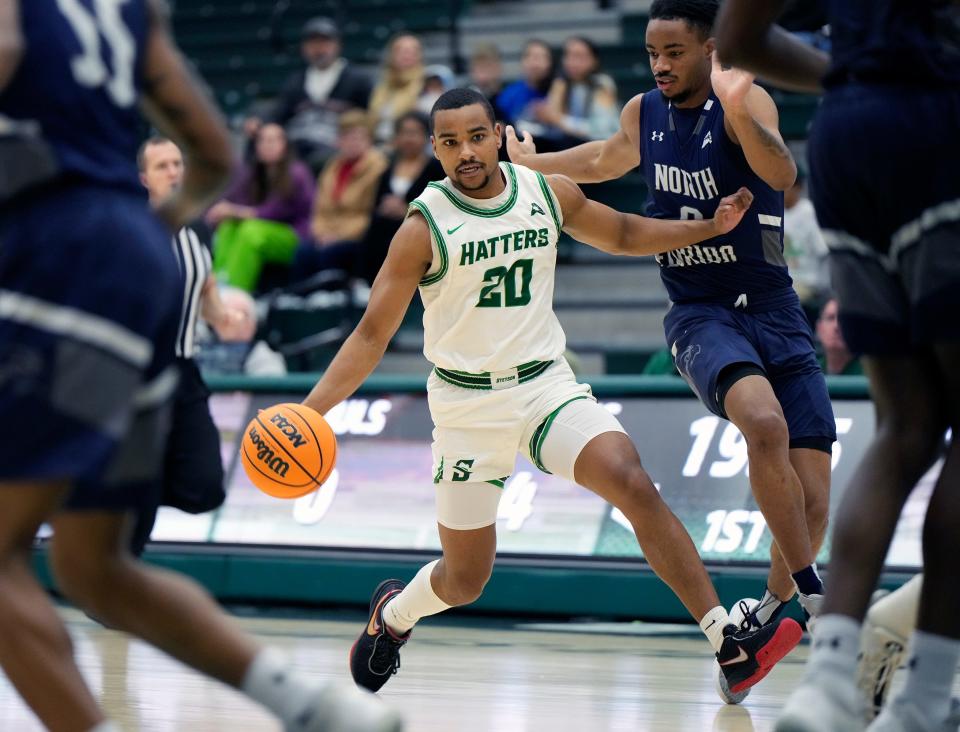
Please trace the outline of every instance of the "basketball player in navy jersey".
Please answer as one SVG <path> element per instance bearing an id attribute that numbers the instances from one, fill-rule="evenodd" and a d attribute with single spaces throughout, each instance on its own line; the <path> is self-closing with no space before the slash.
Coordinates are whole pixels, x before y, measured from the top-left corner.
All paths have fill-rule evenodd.
<path id="1" fill-rule="evenodd" d="M 960 543 L 960 362 L 960 180 L 960 4 L 954 0 L 832 0 L 828 3 L 832 59 L 772 25 L 784 2 L 728 0 L 718 31 L 723 55 L 791 89 L 826 92 L 811 131 L 809 149 L 813 201 L 831 251 L 831 272 L 845 340 L 863 359 L 876 409 L 876 435 L 840 504 L 833 537 L 828 588 L 803 684 L 792 695 L 776 728 L 783 732 L 862 729 L 861 703 L 854 684 L 861 625 L 907 495 L 939 455 L 945 428 L 952 428 L 953 438 L 929 504 L 923 528 L 924 578 L 905 685 L 868 729 L 877 732 L 945 732 L 960 727 L 960 707 L 950 694 L 960 653 L 960 593 L 955 560 Z"/>
<path id="2" fill-rule="evenodd" d="M 826 529 L 835 423 L 824 380 L 815 357 L 811 330 L 794 292 L 783 255 L 783 191 L 794 183 L 797 167 L 778 130 L 778 112 L 772 99 L 745 72 L 722 69 L 713 55 L 714 43 L 710 36 L 718 5 L 717 0 L 654 0 L 645 39 L 657 88 L 630 100 L 622 110 L 620 131 L 608 140 L 588 143 L 564 152 L 537 155 L 529 135 L 521 143 L 511 128 L 506 131 L 511 160 L 545 172 L 566 174 L 579 183 L 616 179 L 640 164 L 651 196 L 646 215 L 671 219 L 711 217 L 720 198 L 744 185 L 756 196 L 750 213 L 730 234 L 657 257 L 673 305 L 665 318 L 666 337 L 678 369 L 710 411 L 733 422 L 746 437 L 752 493 L 773 534 L 772 565 L 765 593 L 744 621 L 759 626 L 776 617 L 798 588 L 801 606 L 815 615 L 823 590 L 814 562 Z M 743 699 L 727 692 L 718 673 L 718 691 L 728 702 Z"/>
<path id="3" fill-rule="evenodd" d="M 140 121 L 136 103 L 142 101 L 153 122 L 179 139 L 193 161 L 180 190 L 157 209 L 167 224 L 177 227 L 196 216 L 222 188 L 233 157 L 222 121 L 191 78 L 170 39 L 159 4 L 145 0 L 0 0 L 0 116 L 4 122 L 0 185 L 0 467 L 0 667 L 47 728 L 57 731 L 117 730 L 105 718 L 75 665 L 69 634 L 30 568 L 32 540 L 43 521 L 54 527 L 49 557 L 60 590 L 85 611 L 114 627 L 131 632 L 200 671 L 242 690 L 281 717 L 287 731 L 394 732 L 400 723 L 376 701 L 352 688 L 320 687 L 292 670 L 284 658 L 241 632 L 199 587 L 179 576 L 138 563 L 125 551 L 130 515 L 149 501 L 166 435 L 166 402 L 176 383 L 172 365 L 181 294 L 167 230 L 151 212 L 141 193 L 135 161 Z"/>

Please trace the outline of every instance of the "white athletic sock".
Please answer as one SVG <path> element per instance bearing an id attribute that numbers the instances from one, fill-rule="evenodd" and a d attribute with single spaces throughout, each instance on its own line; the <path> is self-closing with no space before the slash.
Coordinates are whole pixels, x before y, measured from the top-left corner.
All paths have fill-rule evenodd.
<path id="1" fill-rule="evenodd" d="M 722 646 L 725 637 L 723 632 L 725 627 L 730 624 L 730 619 L 726 609 L 721 606 L 717 606 L 704 615 L 699 624 L 715 652 L 719 652 Z"/>
<path id="2" fill-rule="evenodd" d="M 960 655 L 960 640 L 932 634 L 916 629 L 911 640 L 906 682 L 898 697 L 911 701 L 926 717 L 932 724 L 942 724 L 950 712 L 952 682 Z"/>
<path id="3" fill-rule="evenodd" d="M 115 723 L 109 720 L 105 720 L 89 730 L 89 732 L 121 732 L 120 727 Z"/>
<path id="4" fill-rule="evenodd" d="M 855 676 L 860 646 L 861 625 L 851 617 L 838 614 L 821 615 L 817 618 L 811 653 L 808 661 L 806 675 L 812 678 L 823 672 L 839 673 L 851 679 Z"/>
<path id="5" fill-rule="evenodd" d="M 255 658 L 246 673 L 241 687 L 241 691 L 273 712 L 288 728 L 293 722 L 309 705 L 318 692 L 320 686 L 307 682 L 302 675 L 292 669 L 289 658 L 277 649 L 268 647 L 263 649 Z"/>
<path id="6" fill-rule="evenodd" d="M 383 609 L 384 621 L 390 630 L 399 635 L 407 633 L 421 618 L 442 612 L 452 607 L 438 597 L 434 591 L 430 579 L 434 567 L 438 564 L 439 559 L 422 567 L 415 576 L 398 595 L 387 602 Z"/>

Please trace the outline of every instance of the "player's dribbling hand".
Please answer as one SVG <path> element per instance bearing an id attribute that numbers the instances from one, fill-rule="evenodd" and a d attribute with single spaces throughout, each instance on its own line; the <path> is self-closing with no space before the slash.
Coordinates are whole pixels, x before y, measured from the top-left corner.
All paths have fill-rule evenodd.
<path id="1" fill-rule="evenodd" d="M 507 152 L 511 162 L 523 165 L 523 156 L 536 154 L 536 149 L 532 134 L 528 131 L 524 130 L 524 138 L 522 141 L 518 138 L 512 125 L 507 125 L 505 132 L 506 136 Z"/>
<path id="2" fill-rule="evenodd" d="M 714 214 L 713 223 L 717 235 L 727 233 L 737 226 L 752 203 L 754 196 L 747 188 L 742 187 L 734 194 L 722 198 Z"/>

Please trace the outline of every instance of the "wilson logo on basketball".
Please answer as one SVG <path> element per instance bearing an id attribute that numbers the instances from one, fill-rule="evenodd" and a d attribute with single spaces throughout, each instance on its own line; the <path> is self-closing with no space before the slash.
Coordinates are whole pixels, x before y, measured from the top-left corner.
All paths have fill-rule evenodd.
<path id="1" fill-rule="evenodd" d="M 303 404 L 283 403 L 257 411 L 244 431 L 240 451 L 241 463 L 251 483 L 266 494 L 279 498 L 296 499 L 315 491 L 330 475 L 336 462 L 337 450 L 336 436 L 330 426 L 320 414 Z"/>
<path id="2" fill-rule="evenodd" d="M 273 449 L 263 440 L 255 427 L 251 425 L 248 434 L 251 443 L 257 452 L 257 460 L 264 464 L 268 469 L 281 477 L 286 477 L 290 464 L 277 456 Z"/>
<path id="3" fill-rule="evenodd" d="M 296 426 L 280 414 L 274 414 L 269 421 L 276 425 L 282 434 L 287 437 L 292 444 L 298 448 L 308 443 L 307 441 L 298 430 Z"/>

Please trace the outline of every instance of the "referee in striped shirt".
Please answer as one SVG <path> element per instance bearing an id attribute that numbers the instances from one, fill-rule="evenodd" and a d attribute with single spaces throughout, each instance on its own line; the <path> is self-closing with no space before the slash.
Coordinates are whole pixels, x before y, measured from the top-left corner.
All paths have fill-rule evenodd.
<path id="1" fill-rule="evenodd" d="M 180 380 L 174 400 L 170 433 L 163 467 L 161 505 L 169 505 L 192 514 L 209 511 L 220 506 L 225 498 L 219 434 L 210 414 L 208 400 L 210 394 L 193 359 L 197 318 L 201 316 L 222 336 L 228 337 L 233 331 L 247 327 L 247 312 L 226 306 L 221 300 L 212 274 L 208 231 L 202 223 L 182 228 L 173 238 L 172 244 L 182 278 L 183 296 L 176 348 L 176 359 Z M 154 206 L 165 198 L 182 183 L 184 168 L 183 156 L 176 144 L 164 137 L 152 137 L 142 144 L 137 159 L 141 180 Z M 152 531 L 158 506 L 139 515 L 131 543 L 134 553 L 140 555 Z"/>

